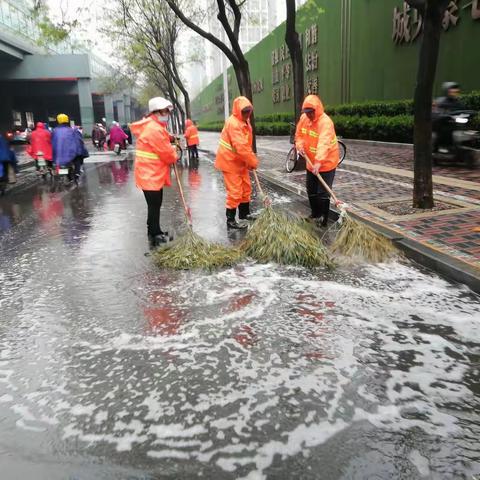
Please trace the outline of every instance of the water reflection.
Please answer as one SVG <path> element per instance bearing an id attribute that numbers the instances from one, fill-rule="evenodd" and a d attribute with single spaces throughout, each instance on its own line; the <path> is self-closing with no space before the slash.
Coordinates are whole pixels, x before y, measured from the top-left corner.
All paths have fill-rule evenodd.
<path id="1" fill-rule="evenodd" d="M 115 161 L 110 162 L 110 167 L 112 174 L 114 183 L 119 184 L 124 184 L 128 181 L 129 177 L 129 169 L 128 160 L 122 160 L 117 162 Z"/>
<path id="2" fill-rule="evenodd" d="M 178 305 L 178 297 L 168 289 L 168 285 L 166 281 L 161 279 L 149 279 L 148 284 L 148 292 L 143 302 L 142 309 L 145 317 L 148 323 L 149 331 L 154 335 L 170 336 L 178 334 L 183 323 L 186 317 L 186 312 Z"/>
<path id="3" fill-rule="evenodd" d="M 102 163 L 96 167 L 96 171 L 98 172 L 99 183 L 103 185 L 108 185 L 112 183 L 113 179 L 112 170 L 109 163 Z"/>
<path id="4" fill-rule="evenodd" d="M 54 225 L 55 221 L 63 216 L 64 210 L 64 205 L 61 193 L 52 193 L 41 189 L 34 197 L 32 203 L 33 207 L 36 212 L 42 226 L 51 232 L 58 231 L 58 225 Z"/>
<path id="5" fill-rule="evenodd" d="M 85 188 L 79 188 L 72 190 L 68 198 L 69 216 L 67 216 L 62 224 L 62 236 L 65 244 L 71 247 L 79 247 L 83 241 L 87 239 L 88 235 L 88 232 L 92 225 L 92 212 L 87 189 Z"/>
<path id="6" fill-rule="evenodd" d="M 8 214 L 6 210 L 3 206 L 0 206 L 0 233 L 3 233 L 7 231 L 11 228 L 12 224 L 12 222 L 11 215 Z"/>

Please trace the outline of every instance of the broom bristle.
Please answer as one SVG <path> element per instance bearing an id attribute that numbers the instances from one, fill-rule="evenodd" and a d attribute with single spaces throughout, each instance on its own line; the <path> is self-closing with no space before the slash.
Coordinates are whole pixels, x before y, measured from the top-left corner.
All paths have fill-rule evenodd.
<path id="1" fill-rule="evenodd" d="M 159 267 L 180 270 L 192 270 L 199 269 L 212 270 L 233 265 L 240 261 L 242 257 L 242 251 L 238 248 L 234 248 L 208 242 L 195 233 L 189 228 L 186 234 L 169 244 L 156 250 L 153 254 L 154 261 Z"/>
<path id="2" fill-rule="evenodd" d="M 334 268 L 334 263 L 329 253 L 318 237 L 303 227 L 298 219 L 293 219 L 282 213 L 276 211 L 271 208 L 265 208 L 247 233 L 241 247 L 248 256 L 265 263 L 272 261 L 280 264 L 302 266 L 309 268 L 324 266 L 330 268 Z"/>
<path id="3" fill-rule="evenodd" d="M 393 257 L 397 252 L 392 242 L 384 236 L 379 234 L 366 225 L 363 224 L 346 215 L 342 223 L 337 236 L 332 245 L 331 249 L 333 253 L 340 253 L 347 256 L 354 256 L 361 257 L 368 261 L 376 263 L 385 261 Z"/>

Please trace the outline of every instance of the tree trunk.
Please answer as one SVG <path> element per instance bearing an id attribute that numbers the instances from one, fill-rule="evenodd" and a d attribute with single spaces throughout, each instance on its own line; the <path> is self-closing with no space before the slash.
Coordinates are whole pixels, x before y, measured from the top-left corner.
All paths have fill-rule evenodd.
<path id="1" fill-rule="evenodd" d="M 247 97 L 251 101 L 253 106 L 253 93 L 248 62 L 244 59 L 243 61 L 232 65 L 235 73 L 238 86 L 239 87 L 240 95 Z M 257 152 L 256 145 L 256 138 L 255 117 L 253 112 L 250 118 L 250 122 L 252 126 L 253 134 L 253 143 L 252 147 L 254 152 Z"/>
<path id="2" fill-rule="evenodd" d="M 293 69 L 293 83 L 294 99 L 295 119 L 297 123 L 301 114 L 301 109 L 305 94 L 304 89 L 304 71 L 303 58 L 299 36 L 296 30 L 296 4 L 295 0 L 286 0 L 286 4 L 287 14 L 285 40 L 288 47 Z"/>
<path id="3" fill-rule="evenodd" d="M 414 175 L 413 208 L 428 209 L 434 207 L 432 173 L 432 111 L 433 89 L 438 58 L 440 39 L 442 28 L 441 22 L 449 0 L 427 0 L 424 12 L 424 30 L 421 43 L 414 101 Z"/>
<path id="4" fill-rule="evenodd" d="M 185 25 L 216 46 L 221 50 L 231 63 L 234 69 L 240 93 L 248 98 L 253 104 L 253 98 L 250 74 L 249 69 L 249 65 L 245 58 L 239 43 L 239 39 L 241 19 L 241 12 L 238 4 L 234 1 L 229 0 L 227 5 L 229 6 L 234 18 L 234 25 L 233 30 L 230 25 L 226 8 L 225 0 L 217 0 L 218 13 L 217 17 L 230 42 L 231 49 L 216 36 L 211 33 L 204 30 L 195 22 L 188 18 L 175 0 L 164 0 L 175 14 Z M 256 150 L 255 123 L 252 115 L 253 139 L 253 146 L 255 152 Z"/>
<path id="5" fill-rule="evenodd" d="M 192 119 L 191 108 L 191 103 L 189 94 L 187 90 L 183 86 L 180 89 L 184 98 L 185 113 L 186 117 L 187 118 Z"/>

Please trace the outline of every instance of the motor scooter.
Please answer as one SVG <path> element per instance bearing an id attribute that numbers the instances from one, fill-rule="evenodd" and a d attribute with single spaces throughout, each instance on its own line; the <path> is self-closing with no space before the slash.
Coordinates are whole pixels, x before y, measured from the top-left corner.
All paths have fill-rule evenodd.
<path id="1" fill-rule="evenodd" d="M 432 141 L 434 146 L 433 157 L 433 162 L 436 166 L 445 163 L 464 163 L 469 168 L 475 168 L 477 158 L 480 153 L 480 132 L 471 128 L 472 120 L 476 112 L 468 110 L 451 112 L 444 116 L 448 126 L 451 128 L 451 141 L 449 145 L 442 144 L 438 137 L 438 132 L 433 132 L 432 137 Z"/>

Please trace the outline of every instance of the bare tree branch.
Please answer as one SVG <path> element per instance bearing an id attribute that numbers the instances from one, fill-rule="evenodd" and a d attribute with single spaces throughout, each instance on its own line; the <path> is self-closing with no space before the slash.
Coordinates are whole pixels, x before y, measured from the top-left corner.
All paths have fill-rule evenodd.
<path id="1" fill-rule="evenodd" d="M 175 0 L 165 0 L 171 9 L 186 26 L 194 31 L 198 34 L 212 43 L 220 49 L 226 56 L 230 61 L 233 64 L 237 62 L 236 56 L 233 54 L 226 44 L 221 41 L 216 37 L 210 33 L 204 30 L 189 19 L 185 16 L 178 6 Z"/>

